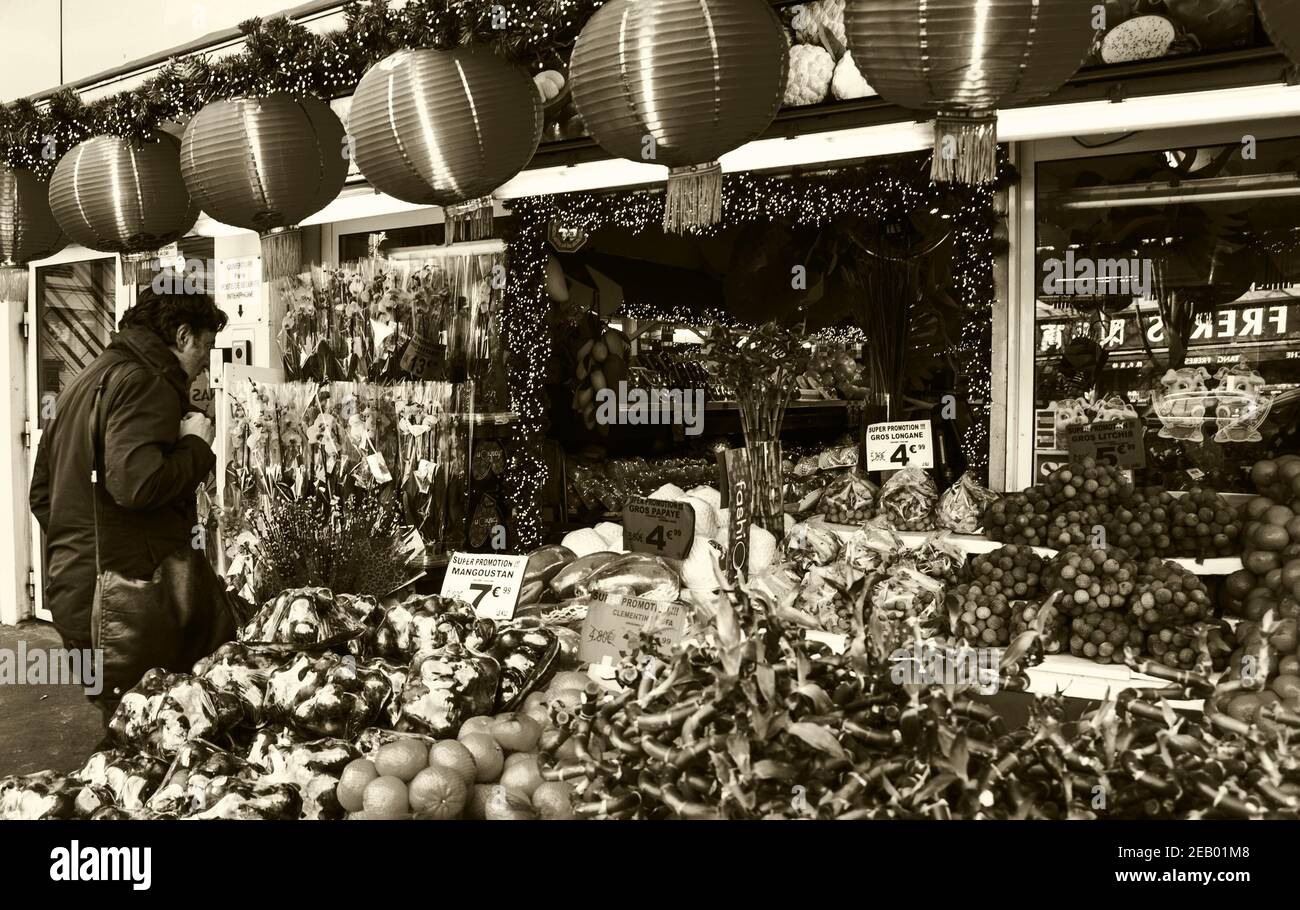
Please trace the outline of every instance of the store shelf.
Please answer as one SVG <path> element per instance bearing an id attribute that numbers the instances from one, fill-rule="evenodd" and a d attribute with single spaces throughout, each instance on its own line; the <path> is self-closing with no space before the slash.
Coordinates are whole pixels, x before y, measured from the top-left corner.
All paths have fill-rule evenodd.
<path id="1" fill-rule="evenodd" d="M 1174 558 L 1167 560 L 1175 563 L 1194 574 L 1204 576 L 1223 576 L 1244 568 L 1240 557 L 1223 557 L 1200 560 L 1188 558 Z M 949 533 L 945 539 L 967 553 L 984 553 L 991 552 L 1004 545 L 1001 543 L 980 535 Z M 830 523 L 818 516 L 809 520 L 809 524 L 825 528 L 845 537 L 858 530 L 858 526 Z M 919 546 L 931 535 L 940 532 L 895 532 L 904 543 L 911 547 Z M 1050 548 L 1034 547 L 1032 551 L 1046 558 L 1054 557 L 1060 551 Z"/>
<path id="2" fill-rule="evenodd" d="M 1122 691 L 1130 688 L 1163 687 L 1167 682 L 1135 672 L 1121 664 L 1103 664 L 1072 655 L 1050 655 L 1038 666 L 1027 670 L 1030 681 L 1029 691 L 1034 694 L 1049 696 L 1059 693 L 1069 697 L 1101 701 L 1116 697 Z M 1201 710 L 1202 701 L 1170 701 L 1172 707 L 1179 709 Z"/>

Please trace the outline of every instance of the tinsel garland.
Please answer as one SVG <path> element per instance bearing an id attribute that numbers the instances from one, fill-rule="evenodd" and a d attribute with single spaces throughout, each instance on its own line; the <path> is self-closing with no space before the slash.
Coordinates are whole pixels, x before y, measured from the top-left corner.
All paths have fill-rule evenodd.
<path id="1" fill-rule="evenodd" d="M 919 208 L 939 208 L 952 214 L 954 224 L 953 273 L 965 314 L 960 342 L 949 352 L 961 365 L 972 424 L 960 433 L 969 468 L 985 475 L 988 465 L 991 313 L 995 294 L 992 265 L 998 252 L 993 229 L 998 217 L 994 209 L 994 195 L 1014 181 L 1016 174 L 1000 151 L 999 183 L 982 187 L 942 186 L 898 175 L 922 172 L 918 168 L 866 167 L 784 178 L 744 174 L 724 176 L 721 224 L 698 231 L 705 236 L 728 226 L 759 220 L 781 220 L 795 226 L 817 227 L 846 214 L 870 215 L 885 223 L 902 220 Z M 521 415 L 507 455 L 506 483 L 521 546 L 532 547 L 542 543 L 539 495 L 547 481 L 543 444 L 547 427 L 544 374 L 551 355 L 553 308 L 544 286 L 548 228 L 553 218 L 568 226 L 581 226 L 591 235 L 602 227 L 617 226 L 637 232 L 662 229 L 665 199 L 660 191 L 628 190 L 608 193 L 581 193 L 521 198 L 510 202 L 518 221 L 507 250 L 508 279 L 506 304 L 503 315 L 509 360 L 508 381 L 512 409 Z"/>
<path id="2" fill-rule="evenodd" d="M 61 155 L 83 140 L 98 134 L 112 134 L 139 141 L 166 123 L 183 122 L 211 101 L 280 91 L 327 100 L 350 94 L 368 67 L 399 49 L 410 47 L 448 48 L 471 43 L 489 44 L 533 73 L 548 68 L 564 68 L 579 30 L 605 0 L 412 0 L 400 9 L 389 9 L 388 0 L 345 3 L 345 27 L 319 36 L 304 25 L 281 17 L 248 20 L 238 25 L 246 40 L 242 52 L 214 60 L 198 53 L 172 59 L 138 88 L 101 98 L 86 106 L 71 89 L 55 94 L 43 108 L 26 98 L 0 107 L 0 160 L 12 167 L 25 168 L 47 179 Z"/>

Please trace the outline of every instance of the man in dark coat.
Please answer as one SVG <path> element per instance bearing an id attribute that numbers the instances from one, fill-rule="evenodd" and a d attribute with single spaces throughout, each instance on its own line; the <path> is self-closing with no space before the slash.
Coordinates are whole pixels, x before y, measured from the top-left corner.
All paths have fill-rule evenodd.
<path id="1" fill-rule="evenodd" d="M 68 649 L 91 648 L 91 618 L 96 572 L 92 490 L 98 490 L 101 568 L 148 580 L 167 555 L 193 542 L 196 524 L 195 491 L 214 467 L 212 422 L 189 406 L 189 385 L 207 366 L 215 335 L 226 325 L 226 315 L 205 295 L 161 295 L 147 288 L 122 320 L 107 349 L 69 384 L 57 401 L 54 419 L 46 426 L 37 452 L 30 494 L 31 509 L 45 533 L 45 600 Z M 99 487 L 92 488 L 91 409 L 101 380 L 105 384 L 99 418 Z M 95 701 L 108 718 L 121 694 L 106 689 Z"/>

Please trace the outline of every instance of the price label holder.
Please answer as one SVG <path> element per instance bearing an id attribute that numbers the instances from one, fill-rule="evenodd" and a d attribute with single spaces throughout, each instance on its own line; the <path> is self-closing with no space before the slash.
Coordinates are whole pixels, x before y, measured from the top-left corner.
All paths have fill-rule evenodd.
<path id="1" fill-rule="evenodd" d="M 868 471 L 895 471 L 910 467 L 928 469 L 934 467 L 934 455 L 931 424 L 929 420 L 875 423 L 868 426 L 865 439 Z"/>
<path id="2" fill-rule="evenodd" d="M 677 602 L 666 602 L 621 595 L 601 595 L 593 598 L 582 626 L 578 657 L 581 663 L 600 664 L 608 661 L 616 663 L 633 653 L 639 643 L 642 632 L 651 632 L 657 636 L 660 650 L 665 653 L 684 637 L 687 621 L 685 605 Z"/>
<path id="3" fill-rule="evenodd" d="M 1144 429 L 1140 419 L 1127 418 L 1120 421 L 1100 422 L 1072 428 L 1069 433 L 1069 451 L 1071 460 L 1077 461 L 1089 456 L 1100 462 L 1107 462 L 1123 469 L 1141 469 L 1146 467 L 1146 456 L 1144 440 Z"/>
<path id="4" fill-rule="evenodd" d="M 624 511 L 624 544 L 630 551 L 652 554 L 674 559 L 684 559 L 689 551 L 694 539 L 695 517 L 694 510 L 687 503 L 638 497 L 629 501 Z"/>
<path id="5" fill-rule="evenodd" d="M 478 617 L 496 620 L 509 619 L 513 617 L 522 588 L 528 557 L 523 556 L 453 552 L 447 568 L 440 592 L 443 597 L 459 599 L 469 604 Z"/>

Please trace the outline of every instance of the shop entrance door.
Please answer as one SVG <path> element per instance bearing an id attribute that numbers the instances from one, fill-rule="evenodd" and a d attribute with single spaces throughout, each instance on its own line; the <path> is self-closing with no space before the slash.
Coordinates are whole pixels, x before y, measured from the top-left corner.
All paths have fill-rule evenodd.
<path id="1" fill-rule="evenodd" d="M 110 255 L 34 267 L 27 319 L 27 401 L 28 475 L 29 479 L 42 431 L 56 415 L 58 397 L 63 388 L 104 350 L 115 327 L 118 308 L 117 258 Z M 51 617 L 44 603 L 43 533 L 33 517 L 31 524 L 32 567 L 31 586 L 35 616 L 48 621 Z"/>

